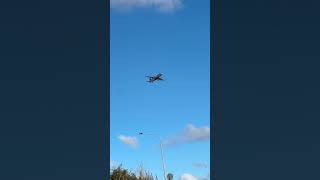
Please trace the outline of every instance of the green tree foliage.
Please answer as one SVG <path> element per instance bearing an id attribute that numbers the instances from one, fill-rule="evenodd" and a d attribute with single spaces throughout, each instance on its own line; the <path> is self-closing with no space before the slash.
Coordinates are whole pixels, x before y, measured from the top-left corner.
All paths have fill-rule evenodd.
<path id="1" fill-rule="evenodd" d="M 140 166 L 138 170 L 138 177 L 137 175 L 138 180 L 154 180 L 154 179 L 151 173 L 148 172 L 144 170 L 143 166 Z"/>
<path id="2" fill-rule="evenodd" d="M 122 168 L 121 165 L 120 166 L 112 170 L 110 176 L 110 180 L 137 180 L 137 179 L 134 173 L 130 172 L 127 170 Z"/>
<path id="3" fill-rule="evenodd" d="M 151 173 L 147 172 L 141 167 L 140 168 L 137 174 L 131 172 L 126 169 L 122 168 L 121 164 L 120 166 L 111 170 L 110 179 L 111 180 L 154 180 L 154 179 Z"/>

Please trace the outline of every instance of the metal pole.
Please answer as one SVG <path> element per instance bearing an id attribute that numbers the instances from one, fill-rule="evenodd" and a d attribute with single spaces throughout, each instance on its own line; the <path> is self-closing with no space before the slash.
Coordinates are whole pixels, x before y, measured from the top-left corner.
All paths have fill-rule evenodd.
<path id="1" fill-rule="evenodd" d="M 161 154 L 162 164 L 164 176 L 164 180 L 167 180 L 166 175 L 165 165 L 163 153 L 162 141 L 159 135 L 157 134 L 152 134 L 154 133 L 150 134 L 146 134 L 141 132 L 141 133 L 138 134 L 143 135 L 151 135 L 155 136 L 155 135 L 159 137 L 160 143 L 160 148 Z"/>
<path id="2" fill-rule="evenodd" d="M 160 140 L 160 147 L 161 151 L 162 163 L 164 174 L 164 180 L 166 180 L 166 176 L 165 165 L 163 156 L 163 152 L 161 138 Z"/>

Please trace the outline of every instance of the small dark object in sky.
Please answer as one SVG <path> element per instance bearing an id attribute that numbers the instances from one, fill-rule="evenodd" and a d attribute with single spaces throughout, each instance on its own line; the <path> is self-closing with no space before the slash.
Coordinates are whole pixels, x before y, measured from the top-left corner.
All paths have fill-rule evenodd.
<path id="1" fill-rule="evenodd" d="M 164 80 L 160 77 L 164 74 L 160 73 L 154 76 L 145 76 L 150 79 L 146 82 L 152 83 L 156 81 L 160 81 L 159 80 L 163 81 Z"/>

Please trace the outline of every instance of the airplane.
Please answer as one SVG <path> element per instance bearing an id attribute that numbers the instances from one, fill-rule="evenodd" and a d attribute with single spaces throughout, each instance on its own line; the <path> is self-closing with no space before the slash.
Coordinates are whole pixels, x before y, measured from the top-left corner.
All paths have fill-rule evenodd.
<path id="1" fill-rule="evenodd" d="M 154 76 L 145 76 L 150 79 L 146 82 L 152 83 L 156 81 L 161 80 L 163 81 L 164 80 L 160 77 L 164 74 L 160 73 Z"/>

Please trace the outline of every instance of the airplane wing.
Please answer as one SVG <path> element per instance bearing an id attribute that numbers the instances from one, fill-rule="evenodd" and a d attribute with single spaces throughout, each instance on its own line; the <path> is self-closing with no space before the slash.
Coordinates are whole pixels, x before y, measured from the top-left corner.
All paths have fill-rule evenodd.
<path id="1" fill-rule="evenodd" d="M 164 81 L 164 80 L 165 79 L 159 78 L 159 80 Z"/>

